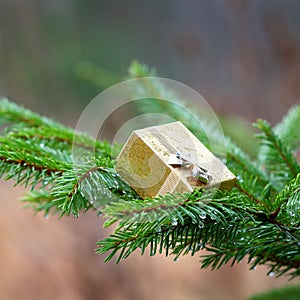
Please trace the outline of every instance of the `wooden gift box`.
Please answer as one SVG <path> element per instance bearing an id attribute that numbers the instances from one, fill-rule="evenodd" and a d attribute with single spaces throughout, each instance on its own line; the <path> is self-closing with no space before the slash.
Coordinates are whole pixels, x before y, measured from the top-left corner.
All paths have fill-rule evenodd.
<path id="1" fill-rule="evenodd" d="M 230 190 L 234 185 L 236 178 L 221 161 L 210 152 L 181 122 L 175 122 L 133 131 L 117 158 L 116 170 L 126 183 L 127 183 L 142 197 L 154 197 L 158 195 L 163 195 L 167 193 L 182 192 L 191 192 L 195 189 L 214 187 L 225 190 Z M 206 172 L 209 177 L 207 181 L 202 177 L 197 176 L 199 172 Z"/>

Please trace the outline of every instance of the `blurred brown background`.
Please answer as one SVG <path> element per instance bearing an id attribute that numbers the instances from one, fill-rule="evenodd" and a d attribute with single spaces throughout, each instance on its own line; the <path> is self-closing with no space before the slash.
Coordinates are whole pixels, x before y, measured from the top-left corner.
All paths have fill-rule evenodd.
<path id="1" fill-rule="evenodd" d="M 241 0 L 182 1 L 176 0 L 155 1 L 88 0 L 0 0 L 0 94 L 71 126 L 75 125 L 83 108 L 102 90 L 122 80 L 131 60 L 136 59 L 157 68 L 159 75 L 186 83 L 204 96 L 218 115 L 252 121 L 259 117 L 265 118 L 275 124 L 291 105 L 300 101 L 300 2 L 296 0 L 277 1 Z M 95 242 L 109 233 L 102 229 L 102 219 L 91 213 L 82 214 L 79 219 L 36 216 L 29 210 L 24 210 L 17 200 L 22 194 L 22 188 L 13 188 L 12 184 L 1 181 L 0 238 L 0 299 L 154 299 L 244 299 L 248 296 L 275 286 L 282 286 L 288 284 L 285 278 L 276 279 L 265 276 L 266 269 L 260 268 L 254 271 L 248 271 L 244 263 L 233 268 L 225 267 L 218 271 L 200 270 L 197 257 L 183 258 L 176 262 L 162 256 L 151 258 L 136 254 L 117 266 L 112 262 L 103 264 L 103 257 L 94 255 Z"/>

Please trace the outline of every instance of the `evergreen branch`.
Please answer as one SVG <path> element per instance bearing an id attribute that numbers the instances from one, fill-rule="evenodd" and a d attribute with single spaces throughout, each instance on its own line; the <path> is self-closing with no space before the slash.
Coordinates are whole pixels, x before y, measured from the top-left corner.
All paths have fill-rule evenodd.
<path id="1" fill-rule="evenodd" d="M 243 202 L 243 209 L 247 211 L 251 211 L 251 205 L 252 201 L 242 195 L 238 194 L 234 192 L 229 193 L 225 192 L 217 191 L 212 190 L 202 191 L 196 191 L 191 194 L 186 193 L 182 194 L 167 194 L 163 196 L 159 196 L 155 198 L 137 199 L 133 201 L 120 200 L 116 202 L 113 202 L 106 206 L 103 212 L 107 218 L 119 219 L 123 223 L 142 223 L 155 221 L 164 217 L 170 220 L 166 223 L 183 222 L 185 214 L 193 221 L 197 222 L 197 218 L 205 218 L 208 212 L 213 220 L 219 218 L 217 210 L 213 212 L 211 207 L 207 203 L 214 207 L 218 205 L 222 202 L 222 209 L 238 207 Z M 186 207 L 193 208 L 192 212 L 186 209 Z M 234 197 L 236 198 L 234 202 L 228 200 Z M 212 198 L 216 194 L 220 198 Z"/>
<path id="2" fill-rule="evenodd" d="M 300 227 L 300 174 L 298 174 L 297 177 L 290 181 L 285 187 L 277 196 L 274 202 L 277 207 L 278 214 L 276 219 L 283 224 L 285 224 L 288 226 L 295 226 Z"/>
<path id="3" fill-rule="evenodd" d="M 258 264 L 267 264 L 271 266 L 270 272 L 277 272 L 281 275 L 287 267 L 294 270 L 291 275 L 298 274 L 300 263 L 299 234 L 294 229 L 277 225 L 266 219 L 262 222 L 260 216 L 243 209 L 239 211 L 240 204 L 226 204 L 232 208 L 226 207 L 225 199 L 218 199 L 201 206 L 187 203 L 175 209 L 169 204 L 172 209 L 156 220 L 142 216 L 146 213 L 153 213 L 153 209 L 149 210 L 149 204 L 145 206 L 145 210 L 139 209 L 140 219 L 135 216 L 137 210 L 132 210 L 130 221 L 122 220 L 120 225 L 110 237 L 99 242 L 97 252 L 102 254 L 112 250 L 106 260 L 110 260 L 119 251 L 117 262 L 128 257 L 136 249 L 141 248 L 142 254 L 150 245 L 150 255 L 154 255 L 159 250 L 160 254 L 165 248 L 166 254 L 173 253 L 176 257 L 190 253 L 192 255 L 203 249 L 215 253 L 203 258 L 202 267 L 218 268 L 233 258 L 232 264 L 249 256 L 249 260 L 254 259 L 253 267 Z M 284 256 L 285 250 L 294 248 L 286 259 Z M 124 216 L 128 216 L 128 211 L 123 211 Z M 161 209 L 157 202 L 156 209 Z M 135 206 L 140 207 L 141 203 Z"/>
<path id="4" fill-rule="evenodd" d="M 41 116 L 6 100 L 0 100 L 0 124 L 5 127 L 0 140 L 0 177 L 15 180 L 16 184 L 30 185 L 38 189 L 27 193 L 23 199 L 35 211 L 44 211 L 47 216 L 50 212 L 78 216 L 80 211 L 103 208 L 106 219 L 105 226 L 119 222 L 113 234 L 98 243 L 97 253 L 110 253 L 105 260 L 110 260 L 117 254 L 117 262 L 127 257 L 134 251 L 140 248 L 143 254 L 150 247 L 150 255 L 165 251 L 166 255 L 173 254 L 176 260 L 179 256 L 189 254 L 194 255 L 203 249 L 208 250 L 209 254 L 201 258 L 202 267 L 218 268 L 227 263 L 233 264 L 247 258 L 251 268 L 261 264 L 268 264 L 270 272 L 274 272 L 279 276 L 285 274 L 296 276 L 300 275 L 300 183 L 299 166 L 293 154 L 299 144 L 298 124 L 300 116 L 300 107 L 293 108 L 282 122 L 273 129 L 267 122 L 259 120 L 256 126 L 262 131 L 260 160 L 254 161 L 230 140 L 226 140 L 227 166 L 238 176 L 238 182 L 232 192 L 225 192 L 212 190 L 196 191 L 190 194 L 169 194 L 151 199 L 140 199 L 133 189 L 126 184 L 114 170 L 114 163 L 111 158 L 111 147 L 108 143 L 97 141 L 85 134 L 77 133 L 61 124 Z M 163 86 L 155 83 L 141 87 L 141 96 L 149 94 L 149 89 L 158 99 L 147 98 L 139 103 L 147 104 L 142 109 L 160 112 L 164 111 L 178 120 L 182 120 L 195 135 L 208 144 L 208 136 L 218 144 L 219 140 L 210 126 L 205 127 L 206 132 L 182 109 L 184 102 L 178 101 L 179 105 L 162 100 L 168 95 L 177 98 Z M 151 71 L 145 67 L 137 64 L 132 67 L 131 76 L 142 77 Z M 80 163 L 73 164 L 73 147 L 79 153 Z"/>
<path id="5" fill-rule="evenodd" d="M 74 147 L 84 148 L 92 151 L 94 150 L 98 152 L 98 155 L 111 156 L 111 146 L 106 142 L 101 142 L 93 138 L 86 134 L 77 132 L 75 133 L 73 129 L 67 127 L 58 122 L 52 120 L 31 111 L 4 98 L 0 99 L 0 100 L 0 125 L 5 125 L 12 138 L 17 137 L 22 137 L 27 140 L 31 138 L 47 142 L 48 141 L 55 141 L 59 143 L 63 143 L 71 148 Z M 57 148 L 61 148 L 62 144 Z"/>
<path id="6" fill-rule="evenodd" d="M 4 177 L 5 180 L 14 180 L 16 183 L 16 185 L 25 184 L 25 187 L 31 184 L 33 190 L 38 183 L 42 183 L 43 187 L 53 181 L 56 177 L 61 175 L 64 170 L 68 168 L 68 166 L 62 162 L 58 163 L 49 158 L 45 157 L 41 158 L 19 150 L 6 147 L 2 145 L 0 151 L 0 177 Z"/>
<path id="7" fill-rule="evenodd" d="M 103 178 L 99 174 L 107 169 L 103 167 L 95 166 L 90 164 L 88 165 L 82 166 L 75 168 L 63 173 L 56 181 L 51 191 L 51 195 L 54 199 L 53 202 L 61 211 L 61 217 L 65 214 L 70 216 L 71 212 L 74 216 L 78 217 L 80 211 L 89 209 L 96 200 L 94 196 L 90 199 L 91 193 L 101 196 L 108 195 L 109 189 L 102 186 L 102 190 L 96 187 L 103 185 Z M 84 193 L 86 184 L 88 186 L 89 194 Z M 106 159 L 104 164 L 108 164 L 107 163 Z"/>
<path id="8" fill-rule="evenodd" d="M 120 200 L 116 202 L 112 202 L 111 204 L 106 206 L 103 212 L 108 219 L 109 224 L 111 219 L 109 218 L 128 222 L 136 222 L 140 223 L 145 222 L 151 222 L 163 216 L 170 216 L 172 212 L 180 207 L 184 207 L 184 204 L 188 202 L 188 194 L 178 194 L 176 195 L 168 194 L 163 197 L 161 196 L 151 199 L 148 198 L 144 199 L 136 199 L 133 201 Z M 182 219 L 180 215 L 179 214 L 179 218 Z"/>
<path id="9" fill-rule="evenodd" d="M 258 265 L 265 264 L 269 265 L 269 273 L 274 272 L 279 276 L 280 276 L 289 271 L 291 276 L 295 276 L 300 274 L 300 264 L 299 233 L 291 240 L 290 229 L 289 229 L 272 224 L 261 223 L 240 232 L 233 244 L 229 241 L 229 243 L 215 247 L 210 247 L 208 250 L 214 254 L 203 255 L 202 266 L 203 268 L 212 267 L 212 269 L 219 267 L 233 258 L 232 265 L 236 262 L 240 262 L 247 256 L 252 269 Z"/>
<path id="10" fill-rule="evenodd" d="M 150 69 L 147 65 L 139 63 L 139 62 L 135 60 L 133 61 L 132 61 L 128 69 L 128 74 L 130 79 L 137 78 L 149 77 L 153 77 L 157 76 L 156 71 L 155 69 L 151 68 Z"/>
<path id="11" fill-rule="evenodd" d="M 44 212 L 45 217 L 46 215 L 47 217 L 52 210 L 55 213 L 59 212 L 59 209 L 58 209 L 53 202 L 53 198 L 50 194 L 50 192 L 44 189 L 39 189 L 41 190 L 33 190 L 29 192 L 26 193 L 21 199 L 22 202 L 26 203 L 26 208 L 30 208 L 37 213 L 40 212 Z"/>
<path id="12" fill-rule="evenodd" d="M 255 162 L 251 161 L 250 157 L 232 141 L 230 139 L 226 139 L 226 149 L 228 161 L 228 165 L 230 169 L 234 172 L 242 173 L 240 172 L 251 174 L 256 178 L 256 180 L 260 187 L 264 187 L 265 185 L 269 183 L 269 179 L 267 175 Z"/>
<path id="13" fill-rule="evenodd" d="M 224 197 L 219 199 L 211 199 L 210 192 L 207 195 L 196 193 L 189 199 L 183 196 L 169 195 L 150 200 L 145 199 L 144 204 L 138 201 L 127 203 L 125 201 L 111 204 L 103 212 L 114 218 L 121 218 L 119 226 L 112 236 L 98 243 L 98 253 L 104 253 L 112 249 L 114 253 L 108 256 L 108 260 L 120 250 L 121 250 L 118 260 L 126 257 L 138 247 L 142 247 L 142 253 L 150 243 L 154 243 L 157 248 L 160 244 L 160 249 L 166 246 L 166 251 L 169 251 L 171 240 L 173 249 L 179 240 L 185 241 L 185 245 L 189 247 L 191 242 L 188 238 L 183 236 L 188 228 L 194 231 L 194 227 L 206 232 L 202 237 L 209 237 L 208 241 L 220 239 L 217 234 L 218 226 L 226 227 L 227 220 L 232 220 L 233 224 L 238 224 L 240 219 L 243 223 L 250 215 L 251 207 L 246 205 L 243 208 L 239 209 L 241 201 L 246 204 L 245 197 L 236 195 L 238 200 L 236 202 L 228 201 L 229 195 L 224 195 Z M 213 232 L 210 236 L 206 230 Z M 216 228 L 210 226 L 215 223 Z M 198 198 L 202 195 L 204 198 Z M 158 242 L 157 238 L 161 239 Z"/>
<path id="14" fill-rule="evenodd" d="M 267 209 L 268 212 L 269 210 L 265 203 L 264 203 L 259 199 L 257 198 L 246 189 L 243 185 L 238 182 L 235 185 L 236 188 L 242 193 L 246 195 L 246 196 L 257 204 L 258 204 Z"/>
<path id="15" fill-rule="evenodd" d="M 283 143 L 285 145 L 292 150 L 294 150 L 298 148 L 300 144 L 299 123 L 300 125 L 300 105 L 291 108 L 281 122 L 275 126 L 274 131 L 274 132 Z"/>
<path id="16" fill-rule="evenodd" d="M 77 217 L 78 217 L 80 210 L 86 210 L 92 207 L 100 209 L 106 204 L 124 197 L 128 200 L 137 197 L 136 193 L 127 185 L 120 178 L 114 171 L 112 162 L 109 158 L 97 159 L 95 160 L 90 158 L 84 165 L 75 167 L 63 173 L 60 177 L 56 179 L 55 183 L 51 191 L 51 195 L 54 199 L 53 202 L 61 211 L 61 216 L 65 214 L 68 215 L 72 214 Z"/>
<path id="17" fill-rule="evenodd" d="M 80 210 L 85 210 L 92 207 L 89 196 L 93 193 L 99 197 L 103 196 L 104 191 L 112 192 L 121 197 L 133 197 L 137 195 L 114 173 L 113 164 L 110 159 L 111 153 L 111 146 L 106 142 L 97 141 L 85 134 L 79 133 L 59 123 L 32 112 L 5 99 L 0 99 L 0 123 L 6 127 L 0 139 L 0 176 L 7 180 L 12 179 L 18 184 L 31 185 L 32 191 L 40 182 L 44 188 L 47 184 L 50 191 L 45 204 L 42 199 L 46 191 L 37 191 L 30 193 L 22 200 L 26 201 L 38 211 L 44 209 L 47 215 L 52 208 L 56 211 L 60 211 L 61 215 L 73 213 L 77 217 Z M 85 166 L 89 160 L 88 168 L 97 170 L 100 175 L 95 179 L 94 176 L 84 176 L 80 179 L 80 173 L 74 170 L 72 153 L 74 148 Z M 85 187 L 91 187 L 89 180 L 93 177 L 94 182 L 94 192 Z M 90 161 L 93 155 L 93 162 Z M 99 189 L 102 184 L 102 191 Z"/>
<path id="18" fill-rule="evenodd" d="M 26 124 L 27 126 L 34 127 L 43 126 L 41 125 L 52 127 L 59 127 L 62 125 L 50 119 L 45 117 L 40 116 L 40 115 L 12 102 L 5 98 L 0 98 L 0 119 L 1 125 L 14 124 Z"/>
<path id="19" fill-rule="evenodd" d="M 170 90 L 166 89 L 164 85 L 159 80 L 155 80 L 153 76 L 156 76 L 156 71 L 136 61 L 133 61 L 128 71 L 130 79 L 137 79 L 145 77 L 153 77 L 152 81 L 143 82 L 143 81 L 137 83 L 136 91 L 141 99 L 136 103 L 139 110 L 144 113 L 159 113 L 168 115 L 178 121 L 181 121 L 189 130 L 194 133 L 209 150 L 211 145 L 210 145 L 208 137 L 213 138 L 216 146 L 218 141 L 222 140 L 213 126 L 206 120 L 202 118 L 201 120 L 202 124 L 200 125 L 196 118 L 186 109 L 186 103 Z M 165 99 L 172 99 L 172 102 L 169 101 Z"/>
<path id="20" fill-rule="evenodd" d="M 261 144 L 268 148 L 268 155 L 264 161 L 266 169 L 271 172 L 271 178 L 275 183 L 282 188 L 288 181 L 296 176 L 300 171 L 300 167 L 296 160 L 291 151 L 280 139 L 274 132 L 271 127 L 266 121 L 262 120 L 258 120 L 255 126 L 262 131 L 263 134 L 256 136 L 261 139 Z"/>
<path id="21" fill-rule="evenodd" d="M 79 211 L 88 209 L 91 207 L 91 203 L 78 190 L 78 180 L 79 180 L 77 175 L 73 169 L 63 173 L 56 181 L 54 186 L 51 191 L 50 195 L 53 199 L 52 201 L 53 205 L 57 207 L 61 213 L 60 214 L 62 217 L 64 214 L 69 215 L 72 213 L 77 218 L 79 214 Z"/>
<path id="22" fill-rule="evenodd" d="M 87 135 L 82 133 L 80 134 L 74 134 L 74 131 L 70 130 L 67 128 L 54 128 L 41 126 L 39 127 L 24 127 L 26 128 L 15 127 L 11 128 L 7 136 L 14 139 L 23 139 L 28 140 L 39 141 L 44 143 L 50 147 L 54 148 L 56 144 L 59 145 L 59 149 L 66 149 L 71 151 L 73 147 L 83 148 L 90 151 L 96 151 L 98 156 L 99 155 L 111 156 L 111 145 L 107 142 L 102 142 L 96 141 Z"/>
<path id="23" fill-rule="evenodd" d="M 5 136 L 0 136 L 0 144 L 3 149 L 10 149 L 11 152 L 16 151 L 21 151 L 35 157 L 39 157 L 42 161 L 42 158 L 51 159 L 58 164 L 66 165 L 67 164 L 72 165 L 72 158 L 70 155 L 70 150 L 63 147 L 57 147 L 61 145 L 56 143 L 52 144 L 46 143 L 46 141 L 42 140 L 31 139 L 19 138 L 12 136 L 9 131 Z"/>

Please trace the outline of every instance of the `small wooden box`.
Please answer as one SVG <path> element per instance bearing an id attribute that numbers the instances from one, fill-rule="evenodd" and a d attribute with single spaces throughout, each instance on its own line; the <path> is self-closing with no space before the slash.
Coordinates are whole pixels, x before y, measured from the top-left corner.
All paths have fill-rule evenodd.
<path id="1" fill-rule="evenodd" d="M 221 161 L 212 154 L 181 122 L 174 122 L 165 125 L 155 126 L 133 131 L 117 158 L 116 170 L 126 183 L 127 183 L 142 197 L 154 197 L 158 195 L 163 195 L 167 193 L 182 192 L 191 192 L 195 189 L 214 187 L 225 190 L 230 190 L 234 185 L 236 178 Z M 207 182 L 201 182 L 192 174 L 193 166 L 199 166 L 204 170 L 206 169 L 210 175 L 210 180 Z M 170 159 L 176 159 L 177 155 L 183 157 L 186 164 L 174 166 Z"/>

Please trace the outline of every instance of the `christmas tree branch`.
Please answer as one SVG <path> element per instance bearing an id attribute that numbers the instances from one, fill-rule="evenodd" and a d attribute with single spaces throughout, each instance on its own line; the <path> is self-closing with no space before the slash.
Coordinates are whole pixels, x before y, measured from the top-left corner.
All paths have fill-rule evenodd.
<path id="1" fill-rule="evenodd" d="M 5 127 L 0 140 L 0 176 L 7 180 L 13 179 L 16 185 L 22 184 L 31 185 L 32 189 L 39 189 L 39 183 L 42 187 L 40 191 L 30 192 L 24 198 L 39 211 L 44 207 L 46 215 L 51 211 L 58 212 L 62 215 L 71 213 L 78 216 L 80 210 L 92 208 L 91 201 L 95 201 L 90 189 L 92 182 L 95 189 L 94 194 L 99 194 L 99 187 L 102 182 L 102 196 L 114 194 L 121 196 L 126 192 L 129 198 L 137 195 L 118 177 L 113 168 L 113 163 L 111 159 L 111 145 L 105 141 L 100 142 L 85 134 L 79 133 L 59 123 L 32 112 L 5 99 L 0 99 L 0 123 Z M 77 166 L 73 161 L 73 153 L 74 149 L 81 152 L 82 165 Z M 102 205 L 106 202 L 102 201 Z"/>
<path id="2" fill-rule="evenodd" d="M 204 268 L 210 266 L 214 268 L 219 267 L 233 258 L 232 264 L 236 261 L 240 261 L 246 257 L 254 258 L 252 267 L 258 264 L 269 263 L 271 267 L 270 272 L 277 272 L 282 275 L 286 266 L 296 269 L 291 275 L 298 275 L 300 260 L 292 255 L 300 251 L 295 246 L 299 240 L 299 236 L 295 236 L 294 230 L 285 226 L 280 226 L 266 215 L 263 217 L 261 213 L 254 212 L 250 201 L 246 210 L 245 198 L 240 198 L 240 202 L 231 200 L 233 195 L 228 194 L 228 198 L 219 198 L 206 203 L 202 200 L 182 200 L 170 195 L 162 200 L 157 199 L 157 204 L 149 203 L 142 205 L 141 203 L 135 204 L 118 203 L 118 210 L 114 207 L 107 210 L 108 212 L 112 209 L 114 217 L 121 218 L 120 225 L 111 237 L 99 242 L 98 253 L 105 253 L 110 250 L 114 251 L 107 257 L 107 261 L 120 250 L 117 262 L 127 257 L 139 247 L 143 253 L 150 244 L 150 255 L 154 255 L 159 250 L 160 254 L 165 248 L 166 254 L 173 253 L 176 259 L 180 255 L 189 253 L 193 255 L 198 251 L 205 249 L 214 253 L 205 257 L 202 263 Z M 288 261 L 281 257 L 281 252 L 294 247 L 294 250 Z M 266 256 L 267 251 L 272 252 L 271 256 Z M 168 206 L 165 206 L 164 201 L 168 202 Z M 285 241 L 288 236 L 289 242 Z"/>
<path id="3" fill-rule="evenodd" d="M 277 175 L 282 175 L 280 176 L 281 182 L 284 177 L 289 177 L 285 175 L 290 173 L 290 176 L 295 177 L 299 173 L 300 169 L 295 157 L 289 148 L 282 142 L 278 136 L 276 136 L 269 123 L 263 120 L 258 120 L 255 126 L 262 131 L 262 134 L 256 136 L 262 140 L 262 145 L 269 148 L 269 154 L 265 161 L 266 167 L 270 168 L 270 171 L 276 172 Z M 279 163 L 274 164 L 274 160 Z"/>
<path id="4" fill-rule="evenodd" d="M 300 184 L 299 165 L 294 155 L 300 141 L 297 123 L 300 119 L 300 106 L 294 107 L 274 129 L 264 121 L 258 121 L 257 126 L 261 132 L 260 139 L 261 145 L 257 160 L 253 159 L 227 138 L 226 143 L 227 166 L 238 177 L 238 182 L 231 192 L 197 190 L 190 194 L 169 194 L 149 199 L 141 199 L 120 177 L 115 171 L 114 162 L 111 157 L 111 145 L 103 141 L 96 141 L 86 134 L 78 133 L 63 125 L 36 114 L 3 98 L 0 102 L 0 124 L 5 127 L 0 139 L 0 175 L 5 179 L 12 179 L 17 184 L 31 185 L 32 189 L 24 196 L 23 201 L 36 211 L 78 216 L 80 212 L 89 209 L 100 209 L 106 218 L 105 227 L 117 222 L 115 230 L 110 236 L 98 242 L 97 253 L 108 254 L 106 261 L 117 255 L 117 262 L 127 257 L 134 251 L 141 249 L 142 255 L 149 247 L 151 256 L 163 252 L 176 258 L 188 254 L 194 255 L 203 249 L 208 251 L 207 255 L 201 258 L 202 267 L 218 268 L 227 263 L 233 264 L 247 258 L 251 268 L 263 264 L 269 265 L 269 272 L 274 272 L 279 276 L 285 274 L 292 276 L 300 276 Z M 163 100 L 157 101 L 148 98 L 142 101 L 151 112 L 170 112 L 175 119 L 186 121 L 190 130 L 208 144 L 207 135 L 218 144 L 219 138 L 215 135 L 213 127 L 207 126 L 205 132 L 182 111 L 181 106 Z M 136 63 L 131 68 L 131 76 L 139 77 L 149 75 L 149 69 Z M 162 99 L 168 93 L 162 85 L 141 86 L 141 91 L 151 89 Z M 73 151 L 74 147 L 80 152 L 80 162 L 74 163 Z"/>
<path id="5" fill-rule="evenodd" d="M 44 215 L 47 216 L 51 213 L 50 212 L 54 210 L 54 213 L 59 213 L 58 209 L 53 203 L 54 198 L 51 196 L 49 191 L 44 189 L 41 189 L 37 190 L 33 190 L 29 192 L 26 193 L 21 199 L 22 202 L 26 203 L 26 208 L 31 208 L 34 212 L 38 213 L 39 212 L 44 212 Z"/>
<path id="6" fill-rule="evenodd" d="M 198 236 L 202 226 L 206 229 L 210 226 L 202 220 L 199 228 L 197 221 L 192 222 L 187 216 L 195 208 L 183 199 L 176 203 L 168 200 L 166 206 L 164 197 L 156 200 L 152 199 L 152 204 L 131 202 L 131 207 L 126 207 L 127 203 L 120 203 L 116 206 L 110 205 L 105 211 L 111 218 L 120 219 L 119 226 L 111 237 L 99 242 L 99 254 L 112 250 L 111 254 L 107 257 L 108 261 L 120 250 L 117 262 L 126 257 L 137 248 L 141 248 L 143 254 L 148 244 L 150 247 L 150 254 L 156 252 L 156 246 L 161 252 L 165 247 L 168 254 L 171 250 L 174 254 L 188 253 L 190 243 L 196 241 L 199 247 L 192 247 L 192 253 L 195 253 L 195 249 L 204 249 L 213 252 L 202 261 L 202 267 L 219 267 L 233 258 L 232 264 L 248 256 L 253 263 L 252 268 L 259 264 L 269 264 L 271 272 L 276 272 L 279 276 L 289 271 L 292 276 L 297 276 L 299 272 L 299 232 L 293 221 L 295 214 L 299 224 L 299 215 L 295 212 L 287 214 L 285 205 L 289 202 L 294 210 L 298 211 L 299 195 L 294 192 L 297 188 L 294 177 L 299 171 L 299 166 L 289 149 L 295 148 L 296 142 L 299 137 L 295 133 L 295 125 L 300 115 L 300 109 L 295 107 L 277 128 L 288 126 L 293 126 L 293 137 L 288 139 L 287 128 L 278 130 L 285 133 L 285 144 L 281 143 L 277 133 L 273 133 L 271 128 L 264 123 L 258 122 L 262 132 L 261 139 L 262 149 L 267 146 L 271 151 L 267 156 L 268 162 L 266 169 L 260 160 L 252 162 L 249 157 L 231 141 L 227 140 L 226 150 L 228 167 L 237 175 L 239 180 L 235 189 L 224 203 L 220 197 L 222 209 L 228 202 L 238 204 L 231 210 L 236 213 L 242 206 L 243 210 L 248 202 L 248 215 L 239 220 L 232 214 L 225 222 L 226 226 L 222 226 L 222 222 L 214 222 L 213 236 L 207 231 L 203 235 Z M 166 102 L 149 99 L 147 103 L 151 112 L 164 112 L 168 104 L 173 116 L 177 119 L 182 117 L 182 109 Z M 223 244 L 218 229 L 222 232 L 228 227 L 232 219 L 234 220 L 235 235 L 228 235 Z M 139 75 L 139 66 L 135 64 L 135 71 L 130 74 L 138 78 L 141 74 L 145 74 L 145 68 L 141 66 L 142 71 Z M 185 216 L 179 215 L 174 221 L 171 217 L 179 210 L 176 206 L 184 208 Z M 159 93 L 161 87 L 152 85 L 151 89 L 155 88 L 160 99 L 164 93 Z M 214 202 L 207 202 L 206 207 L 210 207 Z M 167 215 L 160 216 L 165 208 Z M 174 226 L 181 228 L 174 232 Z M 292 249 L 290 253 L 284 253 L 288 249 Z M 203 247 L 208 239 L 209 245 Z M 158 221 L 150 221 L 157 217 Z M 244 199 L 239 204 L 238 199 Z M 198 128 L 192 132 L 199 132 Z M 283 173 L 285 177 L 281 182 Z M 288 200 L 284 194 L 288 194 Z M 214 240 L 215 235 L 219 237 Z"/>
<path id="7" fill-rule="evenodd" d="M 35 141 L 45 142 L 46 145 L 50 143 L 51 149 L 55 145 L 59 144 L 59 149 L 65 149 L 66 147 L 70 149 L 75 146 L 93 151 L 99 151 L 100 155 L 111 156 L 111 146 L 106 142 L 101 142 L 83 133 L 74 132 L 74 130 L 48 118 L 39 115 L 2 97 L 0 100 L 0 125 L 5 126 L 11 138 L 22 138 L 26 140 L 31 139 Z"/>

